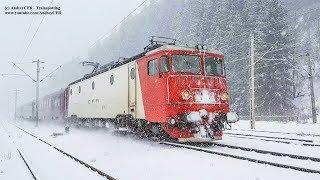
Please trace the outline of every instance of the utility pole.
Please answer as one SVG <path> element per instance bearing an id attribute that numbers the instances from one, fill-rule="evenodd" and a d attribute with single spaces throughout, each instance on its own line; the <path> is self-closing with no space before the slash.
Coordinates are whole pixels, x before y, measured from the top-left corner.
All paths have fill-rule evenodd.
<path id="1" fill-rule="evenodd" d="M 314 74 L 313 63 L 311 62 L 311 58 L 309 53 L 307 53 L 307 57 L 309 73 L 308 74 L 310 85 L 310 89 L 311 103 L 312 115 L 312 119 L 313 123 L 317 123 L 317 119 L 316 110 L 315 102 L 314 85 Z"/>
<path id="2" fill-rule="evenodd" d="M 40 126 L 39 125 L 39 86 L 42 81 L 49 77 L 56 71 L 63 66 L 61 66 L 61 65 L 55 69 L 47 75 L 41 79 L 40 78 L 40 64 L 46 62 L 43 62 L 38 59 L 37 61 L 33 61 L 32 63 L 37 63 L 36 71 L 37 75 L 36 74 L 36 79 L 33 78 L 28 74 L 21 68 L 15 63 L 12 64 L 20 70 L 20 71 L 24 73 L 24 74 L 20 76 L 28 76 L 32 81 L 36 83 L 36 100 L 35 109 L 36 127 Z M 10 75 L 12 74 L 7 74 Z"/>
<path id="3" fill-rule="evenodd" d="M 14 119 L 16 122 L 17 116 L 17 104 L 18 92 L 21 90 L 16 89 L 15 91 L 14 89 L 15 95 L 15 106 Z"/>
<path id="4" fill-rule="evenodd" d="M 250 121 L 251 129 L 255 129 L 255 80 L 254 73 L 255 69 L 254 48 L 254 36 L 255 35 L 251 34 L 250 39 L 250 51 L 251 67 L 250 71 L 251 77 L 251 97 L 250 114 Z"/>
<path id="5" fill-rule="evenodd" d="M 318 31 L 317 29 L 318 37 L 318 51 L 320 51 L 320 16 L 318 19 L 318 29 L 317 27 Z"/>
<path id="6" fill-rule="evenodd" d="M 308 51 L 306 55 L 307 56 L 308 70 L 308 75 L 310 86 L 310 93 L 311 103 L 312 119 L 313 123 L 317 123 L 317 118 L 315 102 L 314 85 L 314 73 L 313 62 L 311 62 L 311 43 L 311 30 L 309 26 L 308 33 L 308 45 L 307 47 Z"/>
<path id="7" fill-rule="evenodd" d="M 39 125 L 39 88 L 40 78 L 39 80 L 40 74 L 40 63 L 45 63 L 43 62 L 38 59 L 37 61 L 33 61 L 33 63 L 37 63 L 37 67 L 36 72 L 37 72 L 36 79 L 36 103 L 35 107 L 36 105 L 36 109 L 35 113 L 36 111 L 35 117 L 36 115 L 36 127 L 40 126 Z"/>

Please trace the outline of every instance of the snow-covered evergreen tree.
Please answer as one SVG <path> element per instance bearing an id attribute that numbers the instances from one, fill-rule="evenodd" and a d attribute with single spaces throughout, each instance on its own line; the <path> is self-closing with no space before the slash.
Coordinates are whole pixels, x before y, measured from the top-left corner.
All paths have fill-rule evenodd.
<path id="1" fill-rule="evenodd" d="M 255 75 L 256 81 L 256 85 L 255 89 L 256 95 L 256 105 L 257 103 L 256 111 L 261 115 L 288 115 L 292 113 L 294 109 L 292 90 L 293 84 L 292 75 L 293 61 L 289 58 L 291 49 L 286 47 L 292 43 L 292 36 L 291 38 L 285 33 L 288 26 L 286 22 L 287 16 L 287 11 L 279 0 L 269 0 L 265 6 L 267 12 L 263 22 L 265 26 L 262 30 L 262 36 L 256 59 L 257 62 Z"/>
<path id="2" fill-rule="evenodd" d="M 219 36 L 221 36 L 220 44 L 218 48 L 225 54 L 225 58 L 229 85 L 229 92 L 231 97 L 230 102 L 232 109 L 243 115 L 249 114 L 249 68 L 248 66 L 249 58 L 248 54 L 249 50 L 249 40 L 248 31 L 243 30 L 245 24 L 243 18 L 243 11 L 245 11 L 245 1 L 231 1 L 227 1 L 223 15 L 223 20 L 220 24 L 221 28 L 218 28 Z"/>

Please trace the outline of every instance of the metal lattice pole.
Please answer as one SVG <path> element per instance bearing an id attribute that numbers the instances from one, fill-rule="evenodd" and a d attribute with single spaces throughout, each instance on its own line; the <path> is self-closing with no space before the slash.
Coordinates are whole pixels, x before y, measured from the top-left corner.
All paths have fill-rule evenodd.
<path id="1" fill-rule="evenodd" d="M 36 83 L 36 103 L 35 107 L 36 105 L 35 109 L 36 123 L 36 127 L 40 126 L 39 125 L 39 85 L 40 81 L 39 77 L 40 73 L 40 63 L 45 63 L 40 61 L 40 60 L 38 60 L 33 62 L 37 63 L 37 68 L 36 72 L 37 70 Z"/>

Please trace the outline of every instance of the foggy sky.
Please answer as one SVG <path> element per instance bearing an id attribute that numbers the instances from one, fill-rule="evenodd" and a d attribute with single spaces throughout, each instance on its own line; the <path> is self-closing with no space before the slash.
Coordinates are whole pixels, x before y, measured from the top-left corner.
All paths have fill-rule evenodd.
<path id="1" fill-rule="evenodd" d="M 18 62 L 23 64 L 17 64 L 21 67 L 28 73 L 35 77 L 35 65 L 29 62 L 39 59 L 46 62 L 43 66 L 41 77 L 43 77 L 56 67 L 69 61 L 74 57 L 86 57 L 89 47 L 102 35 L 108 32 L 130 12 L 144 0 L 53 0 L 52 6 L 60 6 L 62 13 L 61 15 L 47 15 L 44 19 L 25 57 L 21 60 L 24 53 L 43 16 L 44 15 L 8 15 L 4 14 L 6 6 L 27 6 L 31 5 L 35 7 L 39 2 L 39 6 L 49 6 L 51 0 L 0 0 L 0 73 L 21 73 L 18 69 L 13 67 L 11 62 Z M 20 89 L 18 105 L 24 103 L 34 98 L 34 91 L 35 85 L 31 80 L 26 77 L 8 77 L 2 78 L 0 75 L 0 114 L 7 115 L 10 109 L 11 116 L 14 105 L 14 89 Z M 27 33 L 29 25 L 31 27 Z M 40 96 L 45 95 L 40 92 Z"/>

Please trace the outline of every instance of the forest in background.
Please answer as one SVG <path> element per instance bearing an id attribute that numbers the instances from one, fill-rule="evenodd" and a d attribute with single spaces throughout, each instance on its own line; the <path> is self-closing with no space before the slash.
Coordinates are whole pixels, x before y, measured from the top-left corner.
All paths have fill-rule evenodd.
<path id="1" fill-rule="evenodd" d="M 250 110 L 250 35 L 253 34 L 255 39 L 255 52 L 256 68 L 255 75 L 256 83 L 255 87 L 256 93 L 257 114 L 266 116 L 277 115 L 290 115 L 309 116 L 309 96 L 306 59 L 308 54 L 315 63 L 316 81 L 319 81 L 320 19 L 319 21 L 320 3 L 312 0 L 302 2 L 285 0 L 226 0 L 222 1 L 204 0 L 150 0 L 137 12 L 132 15 L 117 28 L 112 34 L 96 43 L 93 47 L 88 50 L 88 57 L 74 58 L 70 63 L 66 64 L 60 73 L 47 84 L 43 89 L 48 92 L 50 90 L 64 87 L 70 82 L 79 78 L 91 70 L 80 65 L 80 61 L 92 61 L 104 64 L 112 61 L 116 61 L 121 57 L 129 57 L 142 52 L 152 35 L 169 37 L 177 39 L 183 44 L 194 45 L 198 43 L 205 44 L 209 47 L 222 51 L 225 55 L 231 105 L 233 110 L 239 112 L 240 115 L 248 115 Z"/>

